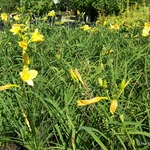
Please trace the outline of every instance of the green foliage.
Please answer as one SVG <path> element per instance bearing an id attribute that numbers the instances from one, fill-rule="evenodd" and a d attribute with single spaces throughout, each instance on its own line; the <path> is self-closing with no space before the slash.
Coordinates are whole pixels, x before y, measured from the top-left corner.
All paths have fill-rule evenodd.
<path id="1" fill-rule="evenodd" d="M 11 33 L 7 28 L 3 31 L 0 31 L 0 55 L 2 59 L 0 59 L 1 68 L 0 69 L 0 78 L 1 76 L 0 86 L 9 83 L 17 83 L 21 88 L 14 88 L 4 91 L 0 91 L 0 145 L 7 145 L 11 141 L 17 143 L 30 150 L 46 150 L 51 149 L 70 150 L 74 150 L 78 149 L 83 150 L 90 150 L 108 149 L 112 150 L 127 149 L 149 149 L 148 141 L 150 137 L 150 112 L 149 97 L 150 65 L 149 36 L 142 37 L 142 30 L 144 26 L 144 21 L 133 22 L 129 25 L 122 24 L 119 30 L 110 30 L 109 28 L 114 18 L 105 25 L 96 26 L 97 31 L 83 31 L 80 27 L 60 26 L 49 26 L 43 22 L 33 25 L 28 26 L 31 31 L 36 28 L 43 34 L 45 39 L 42 43 L 38 43 L 30 45 L 27 51 L 30 57 L 31 62 L 29 67 L 38 70 L 38 76 L 34 80 L 35 85 L 32 87 L 29 86 L 20 79 L 19 73 L 22 69 L 22 50 L 18 45 L 19 38 Z M 110 99 L 106 101 L 101 101 L 91 105 L 80 107 L 77 106 L 77 100 L 84 99 L 89 99 L 96 96 L 106 96 Z M 77 68 L 86 86 L 71 79 L 70 68 L 74 69 Z M 110 104 L 120 91 L 122 92 L 118 100 L 118 107 L 113 116 L 109 111 Z M 98 80 L 100 77 L 106 86 L 100 86 Z M 124 90 L 122 91 L 125 81 L 130 81 Z M 26 123 L 28 118 L 30 126 Z"/>
<path id="2" fill-rule="evenodd" d="M 110 0 L 112 1 L 108 0 L 83 0 L 85 1 L 77 0 L 70 0 L 68 1 L 60 1 L 60 4 L 62 4 L 66 2 L 66 4 L 69 8 L 74 10 L 79 9 L 80 11 L 84 11 L 88 9 L 91 5 L 92 6 L 103 16 L 105 16 L 113 14 L 117 15 L 120 14 L 126 10 L 128 6 L 134 6 L 135 4 L 139 4 L 148 5 L 148 2 L 141 0 Z"/>
<path id="3" fill-rule="evenodd" d="M 105 0 L 97 0 L 92 2 L 92 6 L 99 12 L 100 12 L 100 14 L 105 16 L 114 14 L 116 15 L 120 14 L 125 11 L 128 7 L 128 5 L 131 9 L 134 5 L 139 4 L 145 4 L 143 5 L 147 4 L 143 1 L 141 0 L 111 0 L 113 1 Z"/>
<path id="4" fill-rule="evenodd" d="M 24 13 L 32 13 L 38 15 L 44 14 L 45 12 L 49 12 L 54 6 L 54 4 L 52 0 L 46 1 L 48 0 L 39 0 L 41 1 L 37 0 L 23 0 L 22 2 L 21 0 L 20 7 L 21 5 L 21 9 L 20 11 Z"/>
<path id="5" fill-rule="evenodd" d="M 16 10 L 16 6 L 19 6 L 20 0 L 2 0 L 4 1 L 0 1 L 0 7 L 2 12 L 10 13 L 14 10 Z"/>

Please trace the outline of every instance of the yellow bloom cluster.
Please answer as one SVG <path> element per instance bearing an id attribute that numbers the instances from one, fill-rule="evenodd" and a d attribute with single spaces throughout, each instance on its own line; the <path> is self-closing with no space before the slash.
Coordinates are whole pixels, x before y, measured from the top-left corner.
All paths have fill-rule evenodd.
<path id="1" fill-rule="evenodd" d="M 22 39 L 22 41 L 18 42 L 19 46 L 24 50 L 26 50 L 28 46 L 29 43 L 34 42 L 40 42 L 44 41 L 44 36 L 39 33 L 38 30 L 39 29 L 34 29 L 36 30 L 32 33 L 30 33 L 30 40 L 26 40 L 28 39 L 27 35 L 28 34 L 23 32 L 27 31 L 28 27 L 26 25 L 22 24 L 13 24 L 11 29 L 9 30 L 14 34 L 12 35 L 18 34 Z"/>
<path id="2" fill-rule="evenodd" d="M 14 33 L 12 34 L 14 35 L 19 35 L 19 37 L 23 40 L 18 42 L 19 45 L 22 49 L 23 65 L 23 69 L 19 74 L 22 80 L 28 84 L 28 85 L 32 86 L 34 85 L 33 80 L 37 76 L 38 72 L 35 70 L 30 70 L 28 66 L 30 64 L 30 60 L 26 50 L 27 50 L 29 44 L 33 42 L 40 42 L 44 41 L 44 37 L 43 35 L 39 33 L 38 29 L 34 29 L 36 30 L 32 33 L 28 34 L 28 27 L 26 25 L 22 24 L 13 24 L 11 29 L 10 28 L 10 32 Z"/>
<path id="3" fill-rule="evenodd" d="M 22 39 L 22 41 L 18 42 L 19 45 L 22 49 L 23 65 L 23 69 L 19 74 L 22 80 L 28 84 L 28 85 L 32 86 L 34 85 L 33 80 L 37 76 L 38 72 L 39 71 L 34 70 L 30 70 L 28 66 L 30 64 L 30 60 L 28 55 L 26 51 L 29 43 L 34 42 L 42 42 L 44 40 L 44 36 L 39 33 L 37 28 L 34 32 L 30 34 L 30 40 L 26 40 L 29 38 L 25 36 L 28 34 L 26 33 L 24 34 L 25 30 L 26 32 L 28 28 L 26 25 L 22 24 L 13 24 L 11 29 L 10 30 L 13 34 L 14 35 L 18 34 Z M 15 84 L 7 84 L 3 86 L 0 86 L 0 91 L 9 89 L 13 87 L 21 87 Z M 4 13 L 3 16 L 4 17 L 5 17 Z"/>

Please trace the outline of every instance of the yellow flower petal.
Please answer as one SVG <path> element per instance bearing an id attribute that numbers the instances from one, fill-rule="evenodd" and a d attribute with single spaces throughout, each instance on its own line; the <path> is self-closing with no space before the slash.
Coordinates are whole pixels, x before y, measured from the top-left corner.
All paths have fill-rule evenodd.
<path id="1" fill-rule="evenodd" d="M 149 29 L 150 31 L 150 22 L 146 23 L 145 24 L 144 29 Z"/>
<path id="2" fill-rule="evenodd" d="M 79 10 L 77 10 L 77 15 L 80 15 L 81 14 Z"/>
<path id="3" fill-rule="evenodd" d="M 142 32 L 142 36 L 146 36 L 150 35 L 149 33 L 150 29 L 146 29 L 144 28 Z"/>
<path id="4" fill-rule="evenodd" d="M 0 86 L 0 91 L 9 89 L 13 87 L 20 87 L 18 85 L 14 84 L 6 84 L 8 85 Z"/>
<path id="5" fill-rule="evenodd" d="M 87 105 L 92 104 L 101 100 L 108 100 L 108 97 L 95 97 L 89 100 L 78 100 L 77 102 L 77 106 L 83 106 Z"/>
<path id="6" fill-rule="evenodd" d="M 110 107 L 110 113 L 114 114 L 114 113 L 116 110 L 118 106 L 118 101 L 116 100 L 112 100 Z"/>
<path id="7" fill-rule="evenodd" d="M 33 86 L 34 85 L 33 80 L 28 80 L 27 83 L 28 85 Z"/>
<path id="8" fill-rule="evenodd" d="M 25 26 L 27 25 L 21 24 L 12 24 L 12 27 L 20 27 Z"/>
<path id="9" fill-rule="evenodd" d="M 15 15 L 13 18 L 17 21 L 20 20 L 19 15 Z"/>
<path id="10" fill-rule="evenodd" d="M 76 67 L 74 71 L 79 80 L 83 85 L 84 83 L 80 74 L 81 73 L 79 73 L 77 68 Z"/>
<path id="11" fill-rule="evenodd" d="M 73 80 L 78 81 L 78 77 L 77 76 L 71 68 L 70 70 L 70 74 Z"/>
<path id="12" fill-rule="evenodd" d="M 25 123 L 26 123 L 30 131 L 31 131 L 31 127 L 28 119 L 23 109 L 21 110 L 23 115 L 25 119 Z"/>

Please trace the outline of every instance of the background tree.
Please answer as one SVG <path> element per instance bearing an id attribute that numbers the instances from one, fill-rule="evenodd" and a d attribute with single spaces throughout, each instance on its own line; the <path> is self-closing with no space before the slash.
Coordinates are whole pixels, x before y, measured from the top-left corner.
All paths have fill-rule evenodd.
<path id="1" fill-rule="evenodd" d="M 18 5 L 19 7 L 20 1 L 21 0 L 1 0 L 0 3 L 0 7 L 2 12 L 5 12 L 10 13 L 14 10 L 15 10 Z"/>

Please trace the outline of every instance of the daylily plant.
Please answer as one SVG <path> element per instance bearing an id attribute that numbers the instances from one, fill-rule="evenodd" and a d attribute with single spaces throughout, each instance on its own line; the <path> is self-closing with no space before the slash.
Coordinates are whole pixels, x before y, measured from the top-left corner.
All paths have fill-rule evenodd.
<path id="1" fill-rule="evenodd" d="M 118 100 L 120 96 L 124 90 L 125 88 L 129 83 L 131 79 L 126 82 L 125 83 L 125 79 L 123 79 L 120 85 L 120 89 L 118 94 L 117 95 L 116 99 L 112 100 L 111 104 L 110 105 L 110 113 L 113 114 L 114 114 L 118 106 Z M 95 103 L 101 100 L 107 100 L 110 98 L 106 97 L 94 97 L 94 98 L 87 100 L 77 100 L 77 106 L 83 106 Z M 104 85 L 103 84 L 103 82 L 101 78 L 98 79 L 100 86 Z"/>

